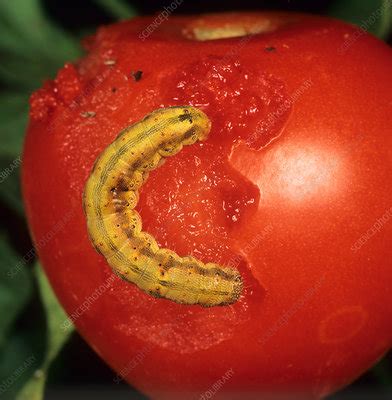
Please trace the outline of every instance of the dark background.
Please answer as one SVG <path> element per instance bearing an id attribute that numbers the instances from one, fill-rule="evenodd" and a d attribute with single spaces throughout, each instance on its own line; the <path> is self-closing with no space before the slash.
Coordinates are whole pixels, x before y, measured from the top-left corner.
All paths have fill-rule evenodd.
<path id="1" fill-rule="evenodd" d="M 267 10 L 265 9 L 300 11 L 321 14 L 325 14 L 332 2 L 327 0 L 277 0 L 273 1 L 231 0 L 200 0 L 196 1 L 188 0 L 184 0 L 175 12 L 181 14 L 190 14 L 210 12 L 220 12 L 236 10 Z M 101 24 L 109 23 L 113 21 L 108 15 L 97 7 L 95 2 L 90 0 L 82 1 L 75 0 L 61 1 L 45 0 L 44 2 L 51 15 L 57 19 L 60 23 L 69 29 L 79 30 L 81 20 L 83 26 L 88 25 L 95 27 Z M 140 15 L 157 13 L 170 4 L 172 0 L 149 0 L 145 1 L 129 1 L 135 8 Z"/>

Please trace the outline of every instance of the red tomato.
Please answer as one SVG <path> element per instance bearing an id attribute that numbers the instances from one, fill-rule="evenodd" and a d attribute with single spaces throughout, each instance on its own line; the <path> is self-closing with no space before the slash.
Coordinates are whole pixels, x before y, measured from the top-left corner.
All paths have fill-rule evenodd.
<path id="1" fill-rule="evenodd" d="M 232 398 L 236 394 L 316 397 L 330 393 L 347 384 L 377 361 L 390 348 L 392 335 L 391 279 L 392 275 L 392 124 L 392 51 L 382 42 L 337 20 L 294 14 L 253 13 L 182 17 L 134 19 L 103 28 L 85 43 L 89 53 L 75 65 L 69 64 L 31 97 L 31 115 L 23 159 L 23 189 L 30 226 L 41 260 L 58 297 L 85 339 L 116 372 L 152 398 Z M 237 266 L 245 280 L 245 291 L 240 300 L 231 306 L 206 308 L 182 305 L 149 296 L 135 286 L 117 278 L 89 241 L 82 206 L 82 192 L 96 157 L 111 143 L 122 129 L 159 107 L 190 104 L 202 108 L 213 122 L 208 141 L 187 147 L 152 173 L 143 188 L 138 206 L 145 230 L 154 235 L 160 244 L 183 255 L 192 254 L 202 260 Z"/>

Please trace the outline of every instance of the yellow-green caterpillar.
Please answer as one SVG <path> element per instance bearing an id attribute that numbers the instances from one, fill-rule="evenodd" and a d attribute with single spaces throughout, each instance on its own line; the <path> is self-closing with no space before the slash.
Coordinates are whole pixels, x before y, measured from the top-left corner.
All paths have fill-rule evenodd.
<path id="1" fill-rule="evenodd" d="M 199 109 L 189 106 L 157 109 L 142 120 L 124 129 L 115 140 L 99 156 L 87 181 L 83 196 L 83 205 L 86 216 L 89 236 L 94 246 L 105 258 L 114 271 L 124 279 L 135 284 L 141 289 L 156 297 L 161 297 L 185 304 L 198 304 L 204 306 L 226 305 L 237 301 L 242 291 L 242 280 L 238 270 L 211 263 L 205 264 L 191 256 L 181 257 L 169 249 L 160 249 L 154 238 L 142 230 L 141 216 L 134 209 L 138 199 L 138 190 L 148 176 L 149 171 L 159 166 L 165 157 L 172 156 L 181 150 L 184 145 L 188 145 L 207 138 L 211 127 L 210 119 Z"/>

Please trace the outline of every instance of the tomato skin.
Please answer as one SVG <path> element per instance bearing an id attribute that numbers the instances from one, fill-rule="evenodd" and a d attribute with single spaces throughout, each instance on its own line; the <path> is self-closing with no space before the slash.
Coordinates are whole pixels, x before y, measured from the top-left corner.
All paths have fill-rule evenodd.
<path id="1" fill-rule="evenodd" d="M 326 395 L 349 383 L 378 360 L 391 347 L 392 329 L 391 283 L 392 279 L 392 130 L 389 117 L 392 105 L 392 52 L 383 42 L 335 20 L 294 14 L 256 13 L 208 17 L 200 23 L 200 17 L 172 17 L 143 40 L 139 36 L 154 18 L 140 18 L 99 29 L 96 36 L 85 41 L 90 53 L 76 65 L 66 64 L 54 82 L 49 82 L 32 96 L 30 122 L 24 147 L 22 180 L 27 216 L 41 261 L 55 291 L 80 332 L 100 356 L 120 375 L 152 398 L 199 398 L 232 369 L 214 394 L 217 399 L 245 392 L 259 399 L 260 393 L 312 398 Z M 213 128 L 206 144 L 188 147 L 151 174 L 141 193 L 139 208 L 145 228 L 162 244 L 182 254 L 192 253 L 203 260 L 237 265 L 244 277 L 246 288 L 243 298 L 231 307 L 204 308 L 180 305 L 161 299 L 153 299 L 135 287 L 114 277 L 109 267 L 89 242 L 81 200 L 84 186 L 95 159 L 121 130 L 158 107 L 184 103 L 199 106 L 211 117 Z M 272 31 L 257 35 L 244 43 L 238 38 L 200 42 L 188 39 L 181 33 L 199 24 L 219 26 L 225 22 L 249 23 L 258 18 L 271 21 Z M 364 240 L 363 235 L 381 218 L 376 230 Z M 273 114 L 272 122 L 261 130 L 259 124 Z M 144 71 L 140 80 L 135 80 L 130 71 Z M 94 111 L 93 118 L 82 113 Z M 226 55 L 237 48 L 231 58 Z"/>

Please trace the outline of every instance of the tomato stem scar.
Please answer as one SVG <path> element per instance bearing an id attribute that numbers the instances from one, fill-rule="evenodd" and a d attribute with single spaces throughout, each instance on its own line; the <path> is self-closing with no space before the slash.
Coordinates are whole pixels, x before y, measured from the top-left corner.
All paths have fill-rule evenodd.
<path id="1" fill-rule="evenodd" d="M 207 139 L 212 124 L 207 115 L 197 108 L 188 106 L 157 109 L 138 122 L 124 129 L 115 140 L 99 156 L 87 181 L 83 196 L 83 207 L 85 212 L 90 239 L 98 252 L 103 255 L 112 269 L 125 280 L 134 284 L 150 295 L 189 305 L 197 304 L 206 307 L 232 304 L 237 301 L 243 288 L 241 276 L 237 269 L 226 267 L 213 263 L 204 263 L 191 256 L 181 257 L 171 250 L 159 247 L 155 239 L 149 234 L 142 231 L 142 223 L 140 215 L 134 208 L 138 201 L 138 190 L 147 178 L 150 171 L 158 167 L 166 157 L 173 156 L 185 146 Z"/>

